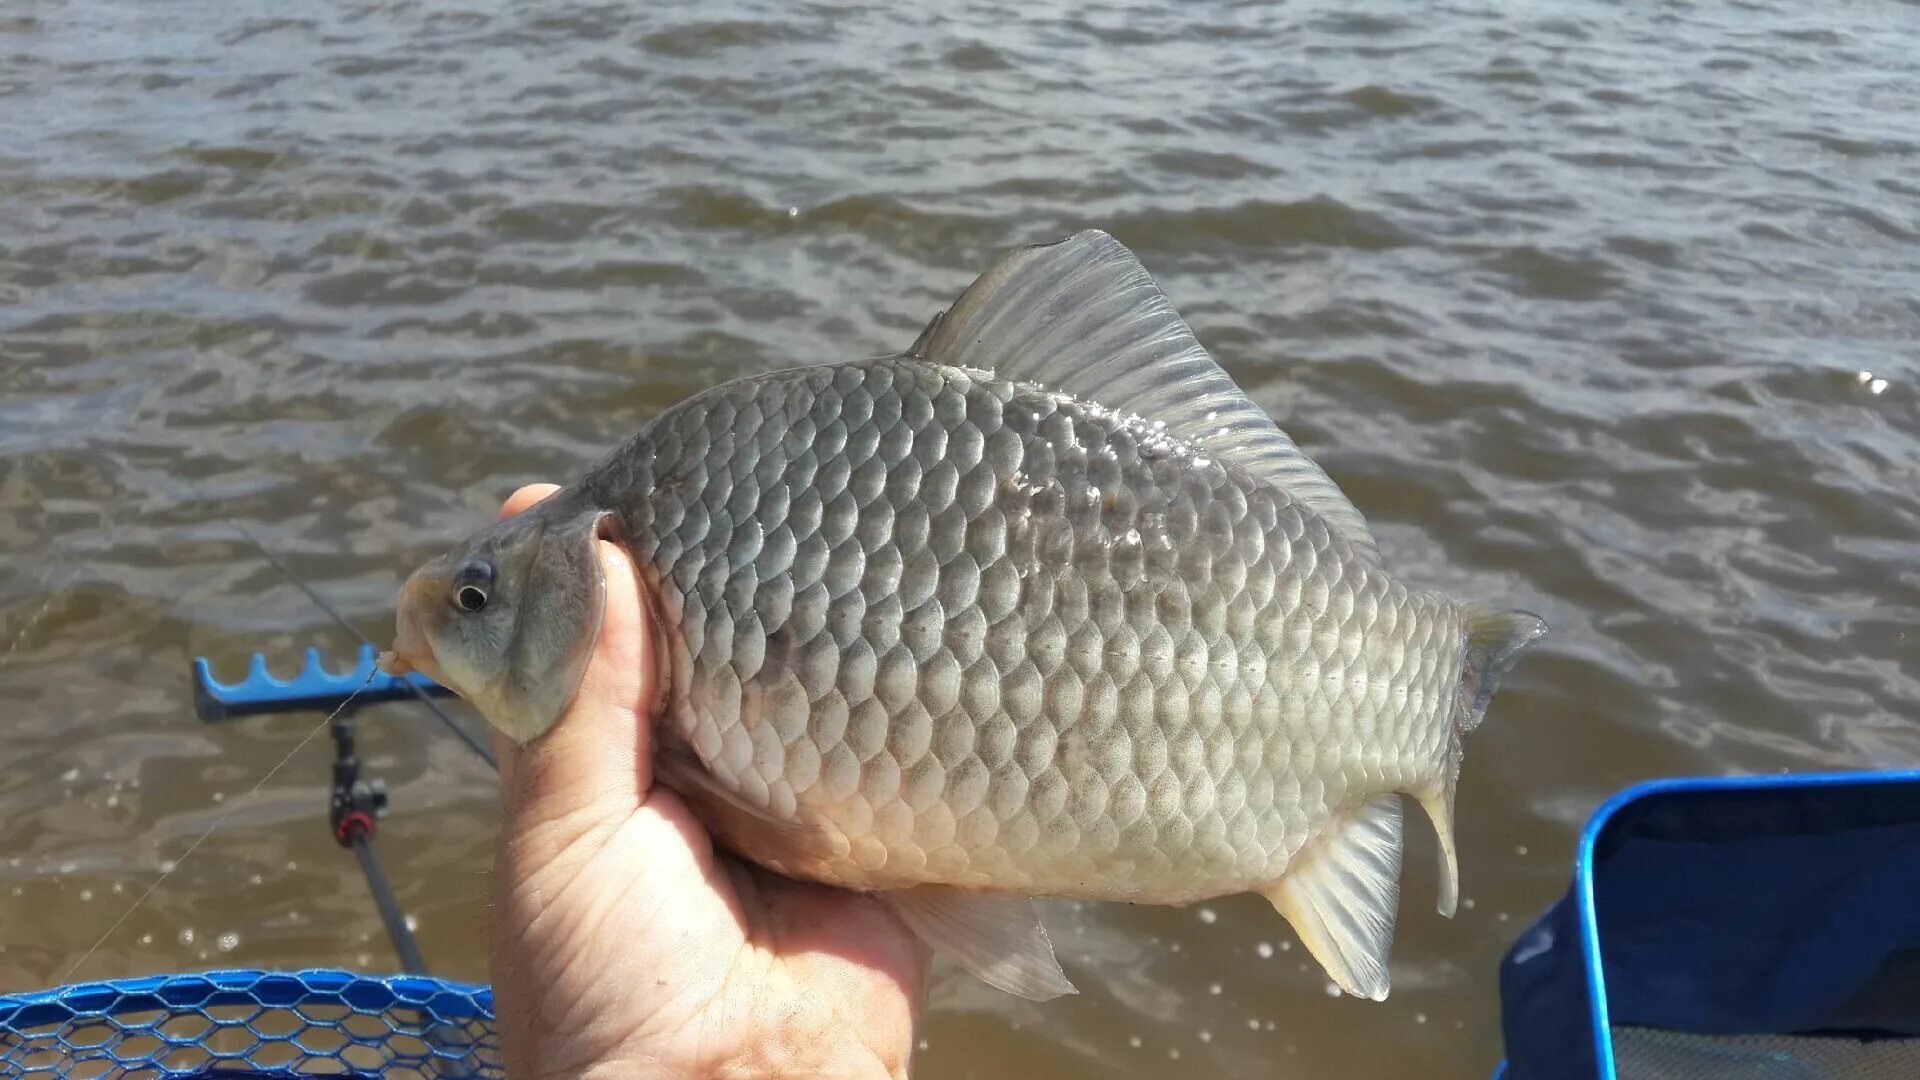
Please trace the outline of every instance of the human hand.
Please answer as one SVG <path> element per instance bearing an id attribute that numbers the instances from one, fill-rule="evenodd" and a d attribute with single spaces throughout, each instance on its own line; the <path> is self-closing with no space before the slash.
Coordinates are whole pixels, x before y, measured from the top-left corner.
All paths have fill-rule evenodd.
<path id="1" fill-rule="evenodd" d="M 575 699 L 549 732 L 523 747 L 496 733 L 505 814 L 493 876 L 492 961 L 496 1007 L 509 1075 L 518 1080 L 585 1077 L 905 1076 L 923 998 L 929 954 L 878 901 L 858 894 L 778 877 L 716 851 L 707 832 L 672 791 L 652 784 L 651 729 L 660 696 L 658 657 L 632 559 L 616 544 L 598 541 L 608 592 L 599 640 Z M 517 491 L 502 508 L 502 518 L 519 513 L 558 489 L 535 484 Z"/>

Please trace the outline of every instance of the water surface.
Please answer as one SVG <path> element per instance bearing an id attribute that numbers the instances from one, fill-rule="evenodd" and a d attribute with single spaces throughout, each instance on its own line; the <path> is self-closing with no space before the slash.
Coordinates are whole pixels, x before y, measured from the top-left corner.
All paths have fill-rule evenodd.
<path id="1" fill-rule="evenodd" d="M 1458 4 L 964 3 L 926 12 L 846 5 L 286 1 L 257 16 L 217 3 L 21 0 L 0 13 L 0 702 L 0 990 L 53 984 L 187 845 L 313 729 L 313 715 L 199 726 L 185 673 L 197 654 L 237 677 L 251 649 L 284 658 L 353 644 L 226 527 L 244 522 L 371 634 L 384 638 L 400 574 L 484 521 L 517 484 L 566 478 L 673 401 L 731 375 L 895 351 L 1003 248 L 1099 225 L 1136 249 L 1219 358 L 1352 495 L 1405 580 L 1540 612 L 1556 627 L 1471 740 L 1458 811 L 1465 902 L 1454 921 L 1435 916 L 1432 835 L 1413 828 L 1390 1002 L 1339 1000 L 1265 901 L 1247 896 L 1187 910 L 1055 906 L 1048 917 L 1080 997 L 1035 1007 L 943 970 L 917 1076 L 1484 1076 L 1499 1056 L 1495 967 L 1517 930 L 1564 888 L 1579 823 L 1613 789 L 1649 776 L 1875 767 L 1920 762 L 1920 531 L 1920 110 L 1920 35 L 1910 3 Z M 105 943 L 82 977 L 226 966 L 395 967 L 354 864 L 325 830 L 327 740 L 310 742 Z M 496 799 L 491 773 L 415 708 L 367 713 L 362 749 L 394 794 L 379 844 L 436 972 L 476 981 Z"/>

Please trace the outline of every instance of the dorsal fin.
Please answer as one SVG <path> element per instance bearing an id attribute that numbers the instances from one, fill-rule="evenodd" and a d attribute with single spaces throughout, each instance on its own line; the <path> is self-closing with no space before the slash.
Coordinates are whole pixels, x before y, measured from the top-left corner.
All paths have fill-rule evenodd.
<path id="1" fill-rule="evenodd" d="M 991 371 L 1003 378 L 1030 382 L 1164 425 L 1167 432 L 1282 488 L 1318 513 L 1363 555 L 1378 560 L 1377 548 L 1361 514 L 1319 466 L 1306 456 L 1260 407 L 1251 401 L 1208 354 L 1136 257 L 1108 234 L 1092 229 L 1056 243 L 1017 249 L 1002 257 L 924 330 L 909 354 L 946 365 Z"/>

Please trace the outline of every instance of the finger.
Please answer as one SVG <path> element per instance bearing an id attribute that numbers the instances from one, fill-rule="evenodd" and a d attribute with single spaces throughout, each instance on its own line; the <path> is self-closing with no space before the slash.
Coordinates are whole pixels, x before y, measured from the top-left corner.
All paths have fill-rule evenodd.
<path id="1" fill-rule="evenodd" d="M 506 501 L 498 515 L 500 520 L 515 516 L 541 501 L 560 489 L 559 485 L 547 483 L 537 483 L 524 486 L 515 491 Z"/>

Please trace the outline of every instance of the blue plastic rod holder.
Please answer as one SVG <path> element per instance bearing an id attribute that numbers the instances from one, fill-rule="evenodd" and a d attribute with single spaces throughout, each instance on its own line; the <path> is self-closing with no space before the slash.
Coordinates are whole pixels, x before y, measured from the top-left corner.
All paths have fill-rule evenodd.
<path id="1" fill-rule="evenodd" d="M 412 687 L 434 696 L 450 695 L 448 689 L 417 672 L 400 679 L 377 670 L 375 648 L 362 645 L 356 666 L 346 674 L 335 674 L 327 670 L 318 649 L 308 648 L 303 669 L 292 680 L 281 680 L 270 674 L 264 655 L 253 653 L 247 676 L 237 684 L 224 684 L 214 677 L 206 657 L 196 657 L 193 662 L 195 710 L 201 721 L 214 722 L 256 715 L 300 711 L 332 711 L 352 697 L 352 708 L 415 697 Z"/>

